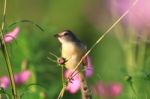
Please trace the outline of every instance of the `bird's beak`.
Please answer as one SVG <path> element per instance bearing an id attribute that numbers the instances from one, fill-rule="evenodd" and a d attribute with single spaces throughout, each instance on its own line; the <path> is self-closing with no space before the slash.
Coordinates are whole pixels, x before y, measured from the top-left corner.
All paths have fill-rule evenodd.
<path id="1" fill-rule="evenodd" d="M 59 34 L 55 34 L 54 37 L 56 38 L 60 37 Z"/>

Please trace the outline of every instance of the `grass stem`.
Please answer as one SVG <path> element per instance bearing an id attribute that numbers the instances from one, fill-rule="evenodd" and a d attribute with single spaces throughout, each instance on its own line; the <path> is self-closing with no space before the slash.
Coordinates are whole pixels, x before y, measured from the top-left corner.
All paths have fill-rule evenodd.
<path id="1" fill-rule="evenodd" d="M 1 29 L 0 33 L 1 31 L 1 36 L 0 41 L 1 39 L 1 45 L 3 54 L 6 64 L 9 76 L 11 85 L 12 87 L 12 91 L 14 99 L 18 99 L 17 91 L 16 88 L 14 78 L 12 67 L 9 55 L 7 49 L 4 39 L 3 32 L 4 34 L 5 20 L 7 5 L 7 0 L 4 0 L 4 5 L 3 16 L 3 20 L 1 25 Z"/>

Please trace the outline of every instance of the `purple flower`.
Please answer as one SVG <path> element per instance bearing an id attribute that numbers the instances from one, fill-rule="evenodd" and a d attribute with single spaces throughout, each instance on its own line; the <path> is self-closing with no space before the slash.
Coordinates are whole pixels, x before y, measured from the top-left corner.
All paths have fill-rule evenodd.
<path id="1" fill-rule="evenodd" d="M 95 84 L 93 88 L 93 90 L 94 94 L 104 97 L 115 97 L 120 95 L 122 91 L 122 85 L 119 83 L 103 84 L 105 83 L 99 82 Z"/>
<path id="2" fill-rule="evenodd" d="M 16 39 L 17 36 L 20 30 L 20 29 L 21 28 L 17 27 L 15 28 L 10 32 L 4 35 L 4 40 L 6 43 L 10 43 L 11 42 L 15 39 Z"/>
<path id="3" fill-rule="evenodd" d="M 87 66 L 85 72 L 86 77 L 91 77 L 93 73 L 93 66 L 92 61 L 90 56 L 87 56 Z"/>
<path id="4" fill-rule="evenodd" d="M 10 82 L 8 77 L 6 76 L 4 76 L 0 78 L 0 87 L 5 88 L 7 88 L 8 87 Z"/>
<path id="5" fill-rule="evenodd" d="M 15 75 L 15 83 L 19 85 L 22 84 L 23 84 L 28 80 L 31 75 L 31 72 L 29 70 L 25 70 L 20 73 Z"/>
<path id="6" fill-rule="evenodd" d="M 135 6 L 134 5 L 133 9 L 131 9 L 130 13 L 129 13 L 124 21 L 124 22 L 138 30 L 142 30 L 149 29 L 150 27 L 150 0 L 139 0 Z M 112 6 L 114 6 L 120 15 L 124 13 L 131 5 L 133 2 L 133 0 L 116 0 L 115 4 L 112 0 L 113 5 L 112 3 Z"/>

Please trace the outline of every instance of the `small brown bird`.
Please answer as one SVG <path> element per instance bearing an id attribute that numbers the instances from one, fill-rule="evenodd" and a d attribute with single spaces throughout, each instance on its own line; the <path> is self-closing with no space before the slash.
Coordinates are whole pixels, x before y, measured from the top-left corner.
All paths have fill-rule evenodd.
<path id="1" fill-rule="evenodd" d="M 54 35 L 60 42 L 62 47 L 61 53 L 61 57 L 66 58 L 64 59 L 68 59 L 67 60 L 65 64 L 66 68 L 70 70 L 74 70 L 77 65 L 81 59 L 85 54 L 87 50 L 86 46 L 75 36 L 73 32 L 69 30 L 66 30 L 64 31 Z M 80 77 L 81 81 L 81 85 L 80 86 L 82 87 L 80 87 L 82 95 L 82 99 L 91 99 L 91 95 L 89 90 L 88 87 L 86 80 L 85 73 L 83 72 L 79 72 Z M 83 71 L 80 69 L 84 69 L 86 67 L 84 66 L 80 66 L 78 69 L 78 71 Z M 84 59 L 83 63 L 85 66 L 86 62 L 86 59 Z"/>

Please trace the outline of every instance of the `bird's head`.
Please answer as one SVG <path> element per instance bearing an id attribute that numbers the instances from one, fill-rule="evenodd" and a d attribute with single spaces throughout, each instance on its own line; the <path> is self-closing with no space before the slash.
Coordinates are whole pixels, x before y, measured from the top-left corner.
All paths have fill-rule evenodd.
<path id="1" fill-rule="evenodd" d="M 66 30 L 64 31 L 54 35 L 54 37 L 56 37 L 61 43 L 68 42 L 74 42 L 78 41 L 78 40 L 72 31 L 68 30 Z"/>

